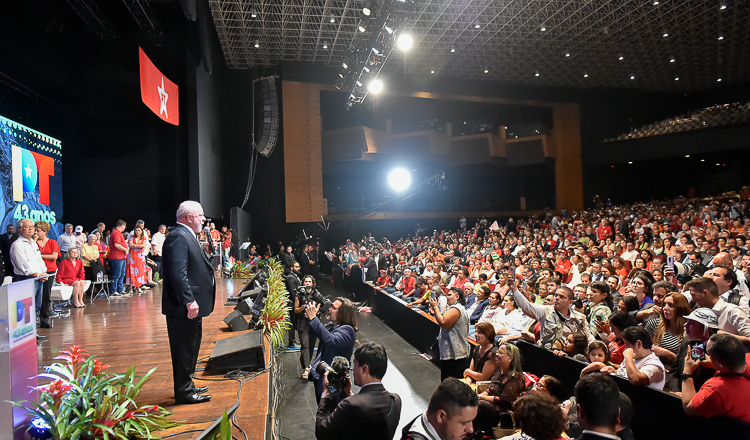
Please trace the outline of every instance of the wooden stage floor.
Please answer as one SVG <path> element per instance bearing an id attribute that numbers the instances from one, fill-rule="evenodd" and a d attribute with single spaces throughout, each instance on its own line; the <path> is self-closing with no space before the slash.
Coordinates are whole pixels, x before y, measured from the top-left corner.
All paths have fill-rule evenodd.
<path id="1" fill-rule="evenodd" d="M 239 384 L 237 380 L 209 381 L 200 378 L 212 380 L 223 379 L 223 375 L 206 375 L 202 372 L 196 373 L 196 386 L 210 386 L 211 401 L 205 403 L 189 405 L 176 405 L 174 399 L 171 360 L 165 318 L 161 312 L 161 286 L 131 297 L 112 298 L 110 303 L 103 297 L 95 298 L 93 305 L 87 300 L 87 307 L 82 309 L 72 308 L 70 316 L 53 319 L 53 329 L 39 329 L 40 334 L 50 337 L 38 344 L 38 358 L 39 370 L 51 363 L 60 350 L 77 344 L 110 366 L 109 371 L 123 374 L 133 364 L 136 368 L 136 374 L 143 375 L 154 367 L 158 367 L 139 395 L 140 402 L 160 405 L 175 413 L 173 420 L 184 420 L 187 424 L 162 432 L 161 436 L 182 433 L 169 438 L 180 439 L 192 439 L 236 402 Z M 264 439 L 268 402 L 269 374 L 265 372 L 243 384 L 236 423 L 245 431 L 248 439 Z M 233 306 L 224 306 L 226 298 L 243 288 L 242 281 L 217 278 L 217 291 L 215 309 L 209 317 L 203 318 L 203 335 L 200 358 L 208 358 L 213 348 L 215 341 L 236 335 L 223 323 L 223 319 L 233 310 Z M 238 429 L 233 428 L 233 435 L 238 438 L 244 438 Z M 266 348 L 266 362 L 268 362 L 268 352 Z M 199 362 L 198 370 L 204 365 Z"/>

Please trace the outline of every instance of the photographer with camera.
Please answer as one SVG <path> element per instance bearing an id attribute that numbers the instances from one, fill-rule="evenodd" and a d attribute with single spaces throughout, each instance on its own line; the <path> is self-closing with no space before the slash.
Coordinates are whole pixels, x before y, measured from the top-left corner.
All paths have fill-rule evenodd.
<path id="1" fill-rule="evenodd" d="M 310 335 L 320 339 L 317 356 L 309 372 L 308 379 L 315 382 L 315 399 L 319 403 L 324 390 L 324 375 L 325 371 L 318 368 L 322 363 L 331 364 L 336 356 L 341 356 L 348 360 L 352 356 L 356 335 L 356 310 L 350 300 L 345 298 L 337 298 L 334 302 L 325 305 L 328 309 L 329 322 L 323 325 L 317 316 L 321 306 L 319 302 L 308 302 L 305 307 L 305 320 L 309 325 Z M 307 275 L 304 280 L 305 286 L 312 277 Z"/>
<path id="2" fill-rule="evenodd" d="M 294 313 L 300 316 L 305 313 L 308 306 L 314 306 L 317 314 L 318 310 L 322 309 L 322 313 L 326 313 L 330 305 L 330 301 L 321 295 L 319 291 L 315 289 L 316 283 L 313 275 L 306 275 L 303 280 L 303 286 L 298 288 L 294 302 Z M 303 317 L 297 320 L 297 329 L 301 348 L 300 351 L 300 361 L 304 370 L 301 377 L 303 379 L 309 379 L 311 355 L 315 348 L 315 344 L 317 339 L 316 334 L 310 331 L 310 318 L 305 319 Z M 294 268 L 300 263 L 292 262 Z"/>
<path id="3" fill-rule="evenodd" d="M 398 395 L 389 393 L 384 387 L 381 382 L 387 368 L 388 360 L 385 347 L 374 343 L 368 343 L 361 346 L 355 351 L 352 371 L 355 385 L 361 387 L 360 392 L 354 396 L 351 391 L 352 384 L 345 371 L 342 379 L 339 371 L 335 366 L 324 373 L 323 381 L 327 389 L 321 399 L 316 418 L 316 436 L 317 440 L 346 438 L 355 436 L 360 439 L 385 440 L 393 439 L 399 422 L 402 401 Z M 339 358 L 334 358 L 335 365 Z M 328 382 L 333 384 L 333 390 Z M 336 395 L 340 390 L 340 396 Z"/>

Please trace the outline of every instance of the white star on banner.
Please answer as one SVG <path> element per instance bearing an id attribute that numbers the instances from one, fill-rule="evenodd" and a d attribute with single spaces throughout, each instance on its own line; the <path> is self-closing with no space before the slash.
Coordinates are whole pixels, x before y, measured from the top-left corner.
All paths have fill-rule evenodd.
<path id="1" fill-rule="evenodd" d="M 159 94 L 160 100 L 160 115 L 164 114 L 167 119 L 169 118 L 167 111 L 167 102 L 170 96 L 166 92 L 164 86 L 164 80 L 162 76 L 161 86 L 157 88 Z"/>

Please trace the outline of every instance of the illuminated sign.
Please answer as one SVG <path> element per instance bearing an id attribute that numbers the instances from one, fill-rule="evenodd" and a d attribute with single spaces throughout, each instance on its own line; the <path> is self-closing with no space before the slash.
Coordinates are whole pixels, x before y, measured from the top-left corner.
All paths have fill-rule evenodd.
<path id="1" fill-rule="evenodd" d="M 54 159 L 48 156 L 26 150 L 14 145 L 12 145 L 13 200 L 19 202 L 24 200 L 23 192 L 33 192 L 36 188 L 38 182 L 39 185 L 40 203 L 44 205 L 50 205 L 49 177 L 54 176 Z"/>

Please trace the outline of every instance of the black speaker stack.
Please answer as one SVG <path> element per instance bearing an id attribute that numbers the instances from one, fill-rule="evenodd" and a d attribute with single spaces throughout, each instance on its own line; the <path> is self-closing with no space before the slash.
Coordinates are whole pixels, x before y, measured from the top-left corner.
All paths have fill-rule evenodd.
<path id="1" fill-rule="evenodd" d="M 279 120 L 277 91 L 276 86 L 276 82 L 274 76 L 258 79 L 261 102 L 262 114 L 262 127 L 259 141 L 255 146 L 258 152 L 266 157 L 270 156 L 276 144 L 278 136 Z"/>

